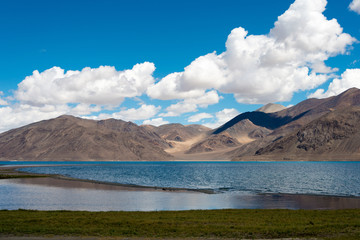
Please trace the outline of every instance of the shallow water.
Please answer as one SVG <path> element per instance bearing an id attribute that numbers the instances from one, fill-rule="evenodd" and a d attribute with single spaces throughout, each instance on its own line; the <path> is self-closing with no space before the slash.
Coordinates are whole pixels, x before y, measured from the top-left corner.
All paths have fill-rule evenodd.
<path id="1" fill-rule="evenodd" d="M 242 194 L 238 192 L 230 192 L 215 194 L 176 192 L 138 191 L 119 191 L 83 188 L 75 188 L 52 186 L 48 186 L 23 183 L 21 179 L 15 179 L 11 180 L 0 180 L 0 209 L 14 210 L 19 209 L 52 210 L 73 210 L 96 211 L 153 211 L 176 210 L 209 209 L 331 209 L 360 208 L 360 198 L 344 198 L 324 196 L 298 195 L 266 194 Z"/>

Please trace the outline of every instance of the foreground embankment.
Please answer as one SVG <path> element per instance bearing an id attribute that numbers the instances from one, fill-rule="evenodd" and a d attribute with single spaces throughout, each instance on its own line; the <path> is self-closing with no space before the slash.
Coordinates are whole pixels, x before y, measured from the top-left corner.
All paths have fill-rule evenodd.
<path id="1" fill-rule="evenodd" d="M 29 211 L 25 210 L 7 211 L 0 211 L 0 238 L 5 238 L 13 236 L 44 236 L 48 237 L 60 236 L 64 237 L 68 236 L 91 237 L 101 238 L 106 237 L 141 238 L 157 238 L 233 238 L 237 239 L 246 238 L 250 239 L 279 238 L 309 238 L 332 239 L 360 239 L 360 209 L 354 210 L 217 210 L 195 211 L 172 211 L 150 212 L 90 212 L 56 211 Z"/>

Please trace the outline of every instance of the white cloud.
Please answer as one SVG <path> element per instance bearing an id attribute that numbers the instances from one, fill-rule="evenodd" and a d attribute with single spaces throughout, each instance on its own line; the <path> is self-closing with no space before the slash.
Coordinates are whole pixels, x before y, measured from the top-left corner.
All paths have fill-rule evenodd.
<path id="1" fill-rule="evenodd" d="M 225 109 L 216 113 L 216 120 L 217 121 L 204 124 L 203 125 L 208 127 L 214 129 L 218 127 L 219 127 L 233 118 L 240 114 L 236 109 L 232 108 L 233 109 Z"/>
<path id="2" fill-rule="evenodd" d="M 103 109 L 112 110 L 121 104 L 124 98 L 140 96 L 145 92 L 148 87 L 154 83 L 152 75 L 155 68 L 154 64 L 146 62 L 141 64 L 136 64 L 131 70 L 117 71 L 114 67 L 102 66 L 98 68 L 85 68 L 80 71 L 65 71 L 58 67 L 54 67 L 43 72 L 34 71 L 32 75 L 27 77 L 20 83 L 12 98 L 13 102 L 10 106 L 7 102 L 0 98 L 0 105 L 9 105 L 0 109 L 1 118 L 0 121 L 0 132 L 34 122 L 59 116 L 65 114 L 69 114 L 77 116 L 84 116 L 96 113 L 100 115 L 87 118 L 100 119 L 112 117 L 129 121 L 149 119 L 158 113 L 161 108 L 144 104 L 138 109 L 129 109 L 111 114 L 99 114 Z M 4 95 L 1 91 L 0 95 Z"/>
<path id="3" fill-rule="evenodd" d="M 270 33 L 266 35 L 248 35 L 247 31 L 240 27 L 233 30 L 228 37 L 226 44 L 226 52 L 219 54 L 214 52 L 198 58 L 185 68 L 183 72 L 170 74 L 148 89 L 147 94 L 153 98 L 166 99 L 184 99 L 198 97 L 205 91 L 209 89 L 215 89 L 225 93 L 233 93 L 239 103 L 264 103 L 290 100 L 294 92 L 312 89 L 327 81 L 329 72 L 338 70 L 329 68 L 324 62 L 329 58 L 337 55 L 346 53 L 348 47 L 356 41 L 348 34 L 344 33 L 336 19 L 329 20 L 322 14 L 327 4 L 327 0 L 296 0 L 284 14 L 279 17 Z"/>
<path id="4" fill-rule="evenodd" d="M 68 114 L 78 116 L 88 115 L 93 113 L 95 112 L 99 112 L 103 109 L 99 106 L 97 105 L 93 106 L 88 104 L 79 103 L 81 104 L 79 104 L 72 108 L 66 113 Z"/>
<path id="5" fill-rule="evenodd" d="M 175 104 L 173 104 L 166 108 L 167 113 L 163 113 L 159 115 L 161 116 L 166 117 L 174 116 L 178 116 L 184 113 L 191 112 L 196 112 L 198 109 L 198 107 L 205 108 L 209 105 L 215 104 L 219 102 L 220 98 L 215 90 L 207 92 L 206 93 L 198 97 L 192 98 L 188 98 Z"/>
<path id="6" fill-rule="evenodd" d="M 155 118 L 153 119 L 145 120 L 143 123 L 143 125 L 148 125 L 159 126 L 170 123 L 162 118 Z"/>
<path id="7" fill-rule="evenodd" d="M 332 81 L 329 85 L 328 90 L 327 89 L 326 93 L 324 89 L 319 89 L 309 96 L 309 98 L 324 98 L 337 95 L 347 90 L 348 89 L 353 87 L 360 88 L 360 69 L 347 69 L 341 76 L 341 78 L 337 78 Z"/>
<path id="8" fill-rule="evenodd" d="M 355 12 L 359 14 L 360 14 L 360 0 L 353 0 L 349 6 L 350 9 Z"/>
<path id="9" fill-rule="evenodd" d="M 198 109 L 197 110 L 197 105 L 193 103 L 190 103 L 183 101 L 176 104 L 173 104 L 166 108 L 167 113 L 163 113 L 159 114 L 159 116 L 166 117 L 170 117 L 179 116 L 183 114 L 184 113 L 192 112 L 196 112 Z"/>
<path id="10" fill-rule="evenodd" d="M 117 71 L 114 67 L 106 66 L 102 66 L 98 68 L 85 68 L 80 71 L 65 71 L 58 67 L 54 67 L 43 72 L 34 71 L 32 75 L 27 77 L 18 85 L 18 89 L 15 93 L 15 98 L 21 102 L 36 106 L 40 106 L 46 104 L 50 104 L 54 105 L 58 104 L 77 103 L 103 105 L 119 105 L 127 97 L 134 97 L 142 95 L 146 90 L 154 81 L 152 75 L 155 69 L 154 63 L 145 62 L 141 64 L 136 64 L 131 70 Z"/>
<path id="11" fill-rule="evenodd" d="M 171 73 L 161 80 L 161 81 L 154 85 L 150 86 L 147 90 L 147 95 L 153 98 L 158 99 L 165 100 L 178 99 L 182 99 L 198 97 L 204 94 L 206 90 L 198 89 L 193 89 L 186 91 L 180 89 L 180 84 L 183 74 L 184 73 Z"/>
<path id="12" fill-rule="evenodd" d="M 97 120 L 104 119 L 112 118 L 119 119 L 126 121 L 130 121 L 143 120 L 148 119 L 153 117 L 160 111 L 161 107 L 159 106 L 157 107 L 153 105 L 142 105 L 142 106 L 136 109 L 135 108 L 131 108 L 126 110 L 124 110 L 110 114 L 100 114 L 97 116 L 91 116 L 87 118 L 89 118 Z"/>
<path id="13" fill-rule="evenodd" d="M 0 98 L 0 106 L 3 106 L 8 105 L 8 102 Z"/>
<path id="14" fill-rule="evenodd" d="M 213 115 L 212 115 L 208 113 L 198 113 L 200 114 L 196 114 L 188 118 L 188 122 L 198 122 L 202 120 L 203 119 L 213 118 Z"/>
<path id="15" fill-rule="evenodd" d="M 98 120 L 112 118 L 121 119 L 125 121 L 131 121 L 148 119 L 153 117 L 160 111 L 161 107 L 156 107 L 152 105 L 143 105 L 137 109 L 133 108 L 113 113 L 114 114 L 100 114 L 97 116 L 83 116 L 100 110 L 99 106 L 94 106 L 83 104 L 79 104 L 75 107 L 71 107 L 67 104 L 57 105 L 52 105 L 34 106 L 27 104 L 18 104 L 12 106 L 0 107 L 0 133 L 10 129 L 20 127 L 34 122 L 57 117 L 61 115 L 68 114 L 89 119 Z"/>
<path id="16" fill-rule="evenodd" d="M 26 104 L 20 104 L 22 105 L 8 106 L 4 107 L 0 107 L 0 132 L 3 132 L 13 128 L 15 128 L 32 123 L 36 121 L 57 117 L 70 111 L 70 108 L 66 105 L 59 105 L 55 106 L 51 105 L 45 105 L 41 107 L 33 106 Z"/>
<path id="17" fill-rule="evenodd" d="M 8 105 L 8 102 L 2 99 L 1 97 L 3 94 L 2 90 L 1 92 L 0 90 L 0 106 L 4 106 Z"/>
<path id="18" fill-rule="evenodd" d="M 76 116 L 80 117 L 91 113 L 100 111 L 102 109 L 98 106 L 94 106 L 83 104 L 79 104 L 73 107 L 66 104 L 52 105 L 34 106 L 27 104 L 16 104 L 7 106 L 3 107 L 0 107 L 0 133 L 8 130 L 26 125 L 35 122 L 48 119 L 57 117 L 61 115 L 67 114 Z"/>

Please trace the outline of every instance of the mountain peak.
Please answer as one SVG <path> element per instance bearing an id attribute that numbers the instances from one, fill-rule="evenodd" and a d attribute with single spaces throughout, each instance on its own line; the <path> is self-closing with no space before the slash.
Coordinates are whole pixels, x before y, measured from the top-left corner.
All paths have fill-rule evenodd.
<path id="1" fill-rule="evenodd" d="M 280 104 L 269 103 L 260 108 L 254 111 L 268 113 L 272 113 L 280 111 L 286 109 L 286 107 Z"/>

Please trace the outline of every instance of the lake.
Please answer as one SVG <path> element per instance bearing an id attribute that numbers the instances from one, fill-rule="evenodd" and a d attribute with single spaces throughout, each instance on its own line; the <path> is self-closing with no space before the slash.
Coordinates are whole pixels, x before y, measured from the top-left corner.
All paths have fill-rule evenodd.
<path id="1" fill-rule="evenodd" d="M 136 191 L 131 192 L 85 189 L 66 188 L 26 184 L 21 180 L 0 180 L 0 209 L 15 209 L 20 208 L 50 210 L 58 209 L 103 211 L 110 210 L 124 210 L 133 211 L 205 209 L 241 208 L 288 208 L 292 209 L 325 208 L 336 203 L 341 205 L 347 199 L 357 202 L 352 207 L 358 207 L 360 194 L 360 162 L 84 162 L 58 162 L 53 166 L 46 166 L 26 167 L 19 170 L 35 173 L 58 174 L 75 178 L 151 187 L 182 188 L 200 190 L 208 190 L 216 194 L 182 192 L 174 193 L 170 192 Z M 0 162 L 4 165 L 40 164 L 47 165 L 55 162 Z M 310 201 L 315 202 L 312 207 L 306 207 Z M 346 197 L 340 199 L 333 196 L 339 196 Z"/>

